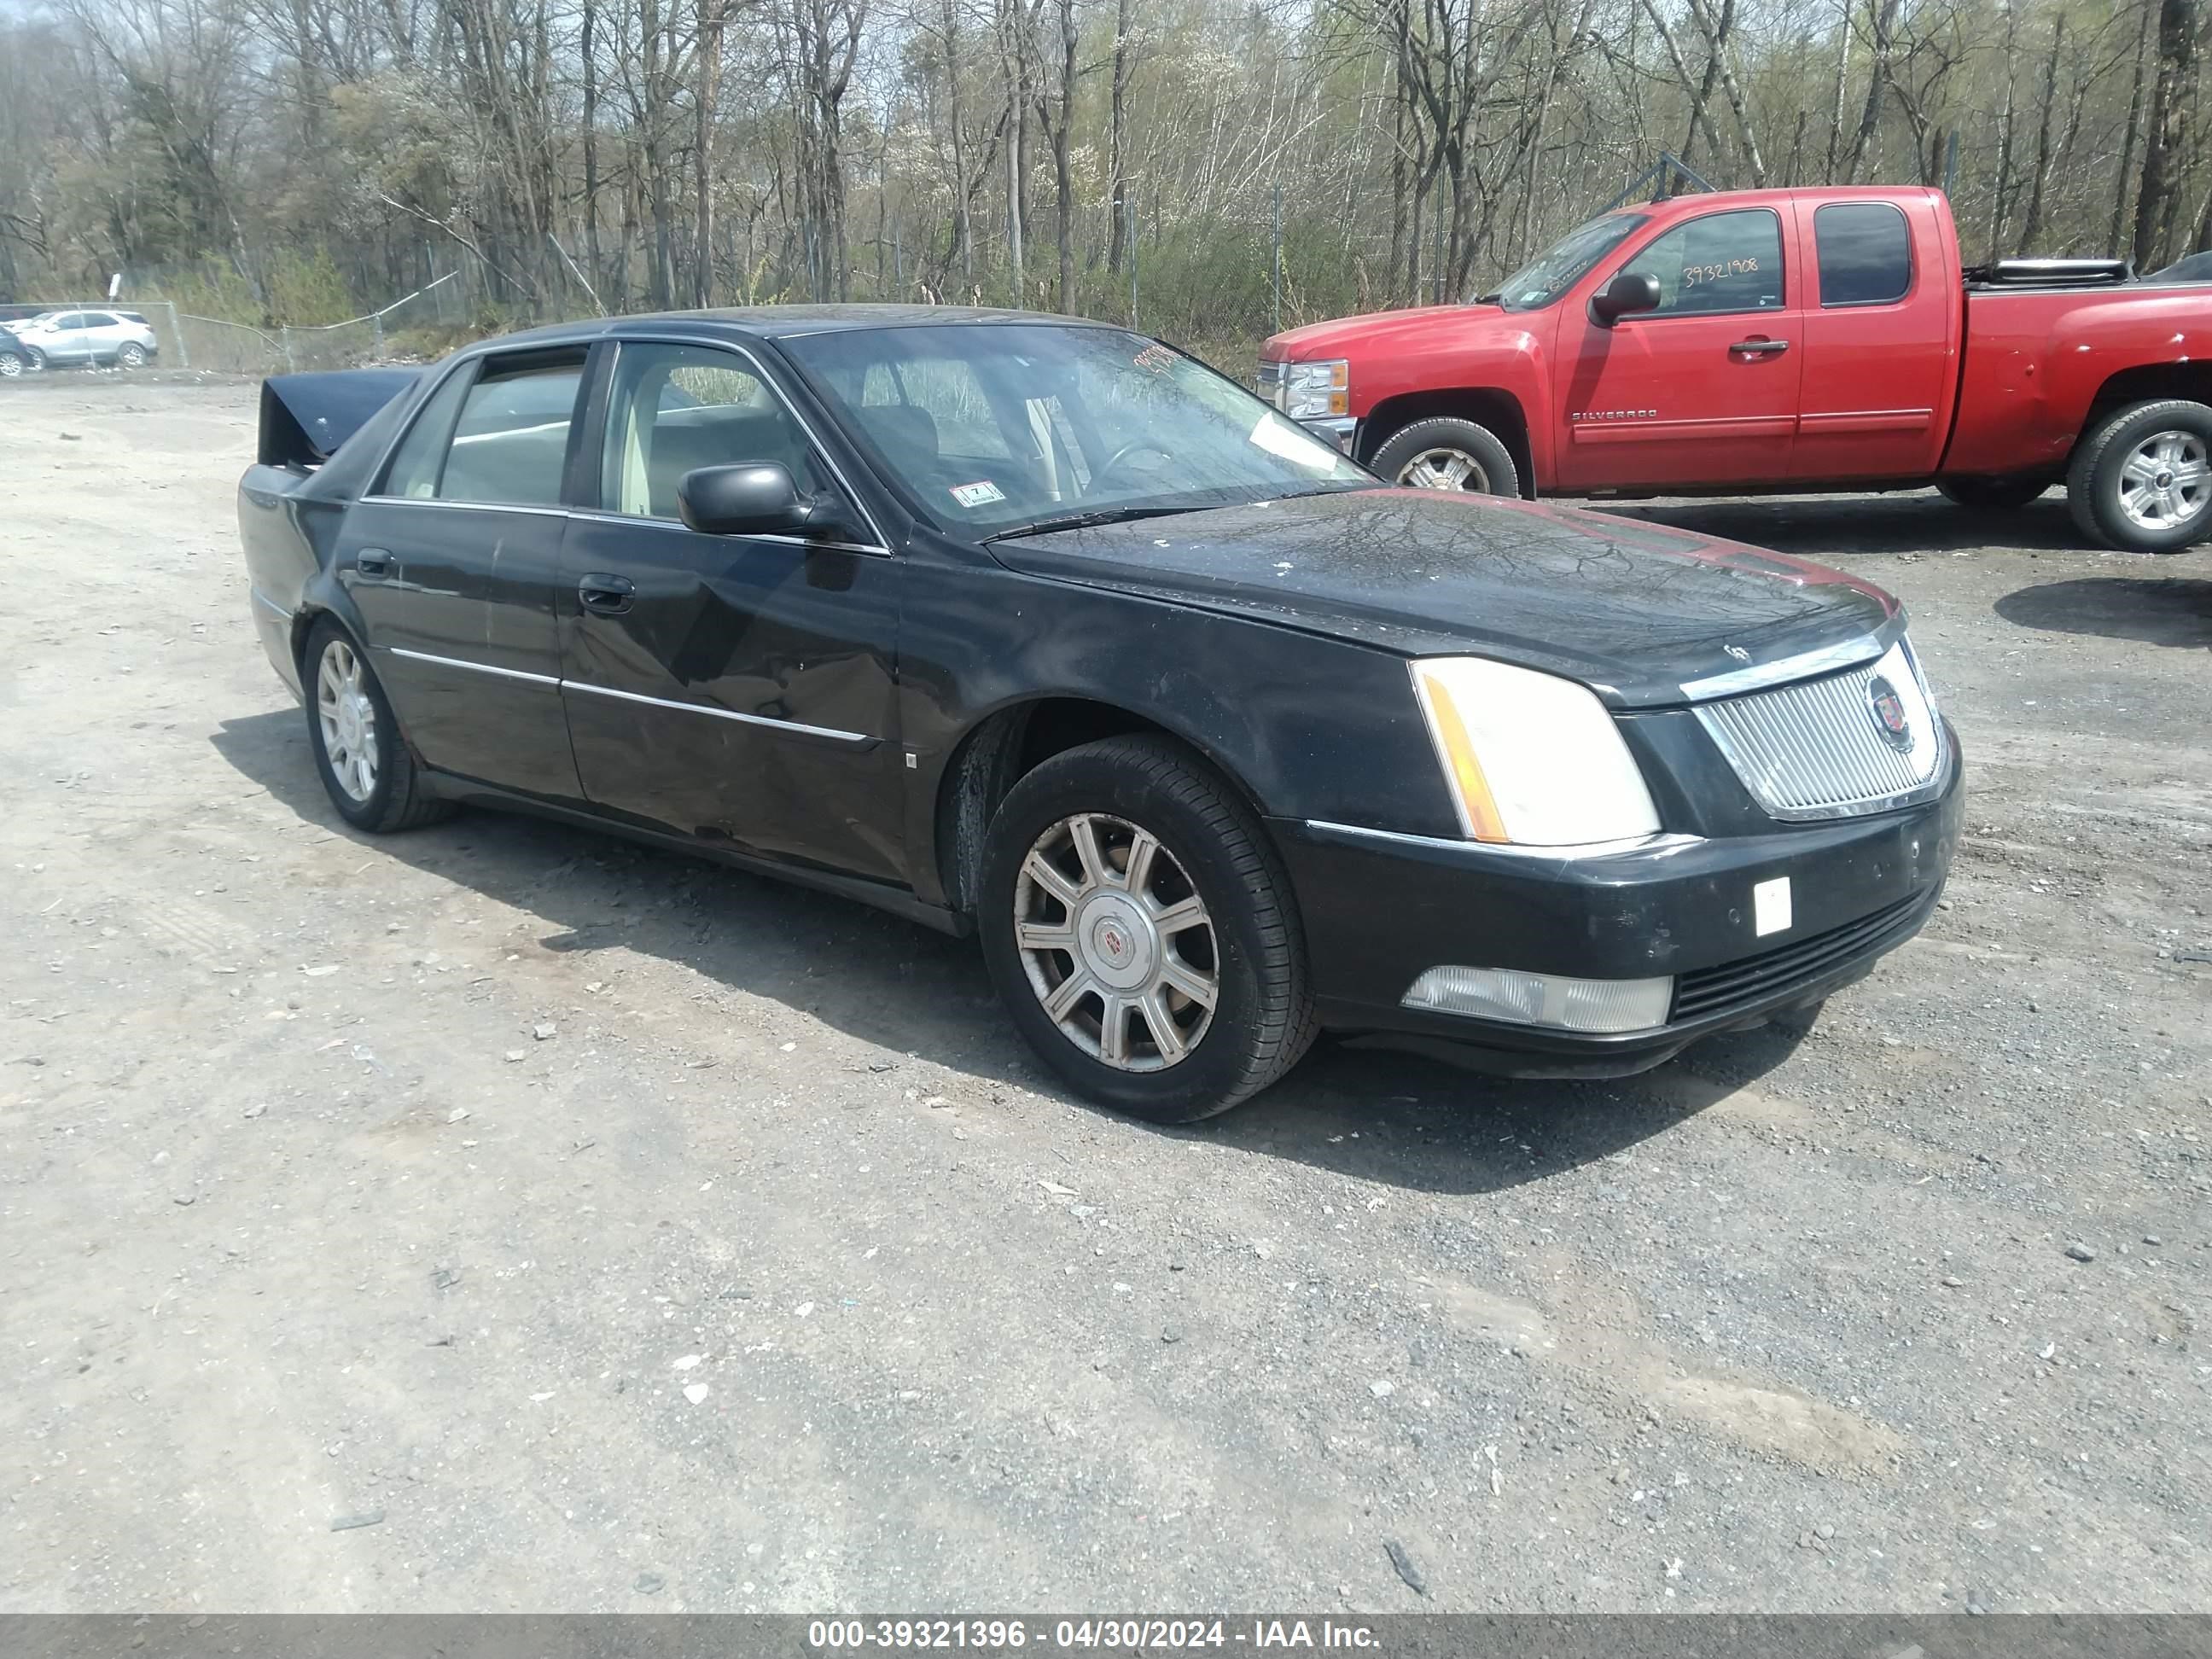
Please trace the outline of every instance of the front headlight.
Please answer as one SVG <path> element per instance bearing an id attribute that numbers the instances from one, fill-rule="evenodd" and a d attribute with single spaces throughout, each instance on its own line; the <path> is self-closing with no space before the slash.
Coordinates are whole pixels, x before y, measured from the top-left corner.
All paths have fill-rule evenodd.
<path id="1" fill-rule="evenodd" d="M 1415 688 L 1466 835 L 1477 841 L 1534 846 L 1569 846 L 1640 838 L 1656 834 L 1660 826 L 1650 792 L 1609 712 L 1593 692 L 1570 679 L 1482 659 L 1419 659 L 1410 665 Z"/>
<path id="2" fill-rule="evenodd" d="M 1285 363 L 1280 387 L 1281 411 L 1294 421 L 1349 414 L 1348 388 L 1348 362 L 1342 360 Z"/>

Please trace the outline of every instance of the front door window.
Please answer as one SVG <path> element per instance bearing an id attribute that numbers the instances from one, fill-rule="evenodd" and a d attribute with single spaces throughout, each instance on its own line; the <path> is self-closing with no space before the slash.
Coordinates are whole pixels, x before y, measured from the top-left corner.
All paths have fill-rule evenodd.
<path id="1" fill-rule="evenodd" d="M 1623 268 L 1627 273 L 1650 275 L 1658 281 L 1662 301 L 1656 311 L 1640 314 L 1645 318 L 1781 310 L 1784 302 L 1780 220 L 1771 210 L 1756 209 L 1713 214 L 1692 220 L 1656 238 Z"/>
<path id="2" fill-rule="evenodd" d="M 703 467 L 766 462 L 784 465 L 804 494 L 818 488 L 806 437 L 777 398 L 739 358 L 726 351 L 672 344 L 643 343 L 623 345 L 615 370 L 602 465 L 601 502 L 605 511 L 667 520 L 679 518 L 677 487 L 684 472 Z"/>

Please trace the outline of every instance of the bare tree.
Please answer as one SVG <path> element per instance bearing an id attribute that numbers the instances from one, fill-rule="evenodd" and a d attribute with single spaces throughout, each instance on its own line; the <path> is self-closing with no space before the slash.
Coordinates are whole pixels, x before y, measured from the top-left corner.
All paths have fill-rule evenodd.
<path id="1" fill-rule="evenodd" d="M 2148 267 L 2170 246 L 2188 136 L 2188 116 L 2195 67 L 2195 40 L 2197 26 L 2196 0 L 2159 0 L 2156 73 L 2154 80 L 2133 236 L 2133 255 L 2138 267 Z"/>

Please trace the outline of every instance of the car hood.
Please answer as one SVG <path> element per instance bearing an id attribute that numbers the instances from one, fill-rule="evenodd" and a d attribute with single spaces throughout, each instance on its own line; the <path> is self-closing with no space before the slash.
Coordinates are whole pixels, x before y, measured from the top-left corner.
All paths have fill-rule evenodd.
<path id="1" fill-rule="evenodd" d="M 1684 684 L 1764 665 L 1864 637 L 1898 615 L 1898 603 L 1876 586 L 1838 571 L 1755 548 L 1590 511 L 1475 495 L 1379 488 L 1060 532 L 994 544 L 991 551 L 1007 567 L 1036 575 L 1234 613 L 1413 656 L 1459 653 L 1487 656 L 1579 679 L 1619 708 L 1654 708 L 1684 702 Z"/>
<path id="2" fill-rule="evenodd" d="M 1505 314 L 1496 306 L 1452 305 L 1360 313 L 1307 325 L 1272 336 L 1262 346 L 1262 360 L 1313 361 L 1408 349 L 1424 353 L 1436 349 L 1440 326 L 1449 328 L 1450 338 L 1458 341 L 1485 323 L 1503 323 Z"/>

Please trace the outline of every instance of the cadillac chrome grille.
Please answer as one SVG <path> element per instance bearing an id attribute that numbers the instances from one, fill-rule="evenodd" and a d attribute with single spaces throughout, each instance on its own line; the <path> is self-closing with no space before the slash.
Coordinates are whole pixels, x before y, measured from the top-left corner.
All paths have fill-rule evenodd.
<path id="1" fill-rule="evenodd" d="M 1787 821 L 1863 815 L 1907 805 L 1938 788 L 1943 740 L 1936 709 L 1909 648 L 1900 641 L 1875 661 L 1844 672 L 1699 706 L 1696 713 L 1749 791 L 1771 817 Z"/>

